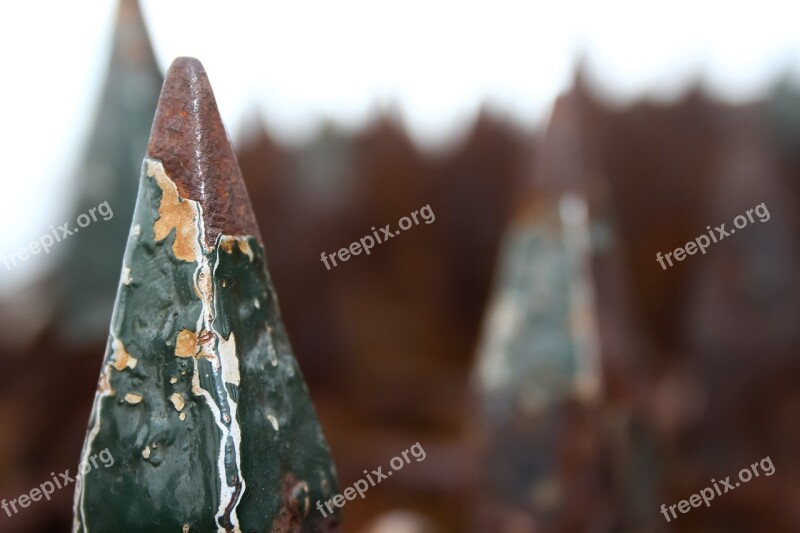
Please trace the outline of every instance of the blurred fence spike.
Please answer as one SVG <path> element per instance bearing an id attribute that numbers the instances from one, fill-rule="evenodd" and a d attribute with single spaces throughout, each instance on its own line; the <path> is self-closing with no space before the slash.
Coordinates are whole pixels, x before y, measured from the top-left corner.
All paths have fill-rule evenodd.
<path id="1" fill-rule="evenodd" d="M 137 0 L 120 0 L 104 87 L 82 160 L 73 173 L 72 182 L 78 197 L 72 209 L 71 227 L 79 216 L 91 212 L 95 222 L 83 233 L 63 243 L 63 261 L 53 275 L 57 298 L 53 299 L 56 306 L 55 327 L 62 338 L 71 345 L 88 349 L 104 339 L 116 289 L 119 256 L 124 252 L 124 241 L 133 213 L 138 181 L 137 169 L 146 146 L 163 78 L 154 55 L 144 20 Z M 101 218 L 91 211 L 101 205 Z"/>
<path id="2" fill-rule="evenodd" d="M 204 69 L 196 59 L 179 58 L 170 66 L 161 94 L 143 170 L 104 361 L 84 448 L 74 507 L 74 532 L 297 532 L 338 531 L 338 513 L 319 514 L 314 505 L 336 494 L 335 470 L 304 383 L 285 334 L 252 209 Z"/>
<path id="3" fill-rule="evenodd" d="M 525 530 L 553 531 L 582 530 L 592 503 L 570 472 L 582 472 L 596 461 L 596 450 L 587 428 L 596 413 L 602 396 L 599 341 L 591 264 L 591 216 L 587 191 L 587 170 L 580 138 L 574 99 L 561 99 L 556 105 L 545 140 L 542 160 L 535 176 L 537 188 L 527 198 L 507 232 L 501 256 L 495 293 L 488 311 L 475 374 L 487 438 L 486 511 L 484 527 L 499 530 L 512 529 L 514 524 Z M 574 442 L 579 440 L 583 449 L 576 453 Z M 572 504 L 581 500 L 580 511 Z"/>

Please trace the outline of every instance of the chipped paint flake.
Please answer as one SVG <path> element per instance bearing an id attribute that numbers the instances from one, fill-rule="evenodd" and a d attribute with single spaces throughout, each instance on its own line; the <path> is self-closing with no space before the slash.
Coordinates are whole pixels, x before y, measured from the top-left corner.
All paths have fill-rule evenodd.
<path id="1" fill-rule="evenodd" d="M 185 358 L 192 357 L 196 355 L 198 351 L 198 342 L 196 333 L 192 331 L 184 329 L 178 333 L 176 344 L 175 353 L 176 357 Z"/>
<path id="2" fill-rule="evenodd" d="M 185 405 L 184 399 L 181 395 L 177 393 L 173 393 L 169 398 L 172 403 L 177 411 L 182 411 Z"/>
<path id="3" fill-rule="evenodd" d="M 254 255 L 249 243 L 248 237 L 244 237 L 224 235 L 220 239 L 219 248 L 230 254 L 233 253 L 234 245 L 238 245 L 239 250 L 244 254 L 248 256 L 251 262 L 254 260 Z"/>
<path id="4" fill-rule="evenodd" d="M 167 175 L 161 162 L 150 159 L 146 160 L 147 175 L 155 180 L 162 191 L 162 197 L 158 212 L 160 217 L 154 223 L 154 238 L 157 242 L 164 240 L 175 228 L 175 239 L 173 245 L 173 252 L 176 258 L 189 262 L 196 262 L 203 253 L 204 249 L 200 227 L 202 220 L 199 203 L 195 201 L 181 198 L 178 192 L 176 184 Z"/>
<path id="5" fill-rule="evenodd" d="M 218 430 L 217 482 L 216 525 L 228 522 L 231 531 L 240 531 L 237 507 L 247 488 L 241 465 L 242 431 L 240 427 L 237 402 L 228 385 L 239 386 L 241 380 L 239 355 L 234 334 L 230 333 L 226 339 L 215 328 L 219 282 L 216 272 L 221 256 L 233 254 L 235 246 L 254 263 L 255 259 L 254 248 L 260 255 L 261 249 L 250 245 L 250 236 L 219 236 L 216 251 L 206 248 L 203 208 L 199 202 L 181 197 L 175 183 L 166 173 L 161 162 L 147 158 L 145 162 L 145 179 L 151 187 L 158 186 L 162 192 L 158 208 L 158 218 L 152 222 L 153 237 L 156 242 L 174 238 L 171 248 L 162 245 L 163 252 L 172 253 L 178 260 L 188 262 L 194 269 L 194 291 L 200 301 L 200 314 L 194 331 L 183 329 L 164 341 L 169 348 L 163 348 L 166 353 L 174 352 L 176 357 L 190 359 L 181 363 L 180 375 L 188 377 L 192 392 L 174 392 L 168 398 L 177 411 L 179 420 L 184 421 L 196 409 L 205 409 L 211 414 Z M 129 354 L 121 342 L 113 339 L 106 372 L 113 375 L 112 366 L 118 371 L 136 368 L 137 360 Z M 100 429 L 98 401 L 104 395 L 114 395 L 107 378 L 103 393 L 96 397 L 96 420 L 83 453 L 89 453 L 92 442 Z M 269 354 L 273 367 L 278 365 L 276 349 L 271 329 L 267 329 Z M 123 269 L 122 285 L 134 283 L 130 267 L 139 268 L 129 262 Z M 143 402 L 142 394 L 128 393 L 123 400 L 132 406 Z M 157 444 L 152 442 L 140 452 L 145 460 L 152 458 Z M 150 223 L 145 222 L 131 230 L 131 236 L 138 238 L 143 230 L 149 232 Z M 280 429 L 278 413 L 269 415 L 268 420 L 277 433 Z M 210 380 L 200 382 L 200 365 L 205 370 L 210 363 Z M 77 503 L 81 517 L 85 516 L 83 492 L 79 491 Z M 257 310 L 262 307 L 259 298 L 254 298 L 253 304 Z M 171 376 L 168 381 L 173 385 L 179 382 L 179 377 Z M 188 397 L 192 397 L 191 412 L 187 407 Z M 189 532 L 189 523 L 182 526 L 184 532 Z M 223 287 L 229 287 L 233 284 L 229 278 Z"/>
<path id="6" fill-rule="evenodd" d="M 279 431 L 279 423 L 277 419 L 274 415 L 268 413 L 267 418 L 272 425 L 276 432 Z"/>
<path id="7" fill-rule="evenodd" d="M 224 382 L 233 384 L 239 387 L 240 381 L 239 362 L 236 350 L 235 336 L 232 332 L 227 340 L 220 336 L 218 349 L 222 368 L 223 378 Z"/>
<path id="8" fill-rule="evenodd" d="M 124 399 L 126 402 L 132 405 L 136 405 L 142 402 L 143 398 L 141 395 L 134 393 L 127 393 Z"/>
<path id="9" fill-rule="evenodd" d="M 278 363 L 277 354 L 274 343 L 273 336 L 273 332 L 272 328 L 268 324 L 267 329 L 267 337 L 268 343 L 267 345 L 268 357 L 272 366 L 277 367 Z"/>
<path id="10" fill-rule="evenodd" d="M 125 266 L 123 267 L 122 276 L 122 283 L 127 286 L 131 285 L 132 281 L 133 281 L 131 275 L 131 270 L 129 267 Z"/>
<path id="11" fill-rule="evenodd" d="M 126 368 L 134 369 L 139 361 L 136 358 L 130 355 L 120 340 L 115 337 L 112 341 L 112 350 L 113 350 L 110 363 L 117 371 L 122 371 Z"/>
<path id="12" fill-rule="evenodd" d="M 110 380 L 111 376 L 109 370 L 111 365 L 107 365 L 103 370 L 99 379 L 98 384 L 97 391 L 99 395 L 104 396 L 115 396 L 117 392 L 112 389 Z"/>

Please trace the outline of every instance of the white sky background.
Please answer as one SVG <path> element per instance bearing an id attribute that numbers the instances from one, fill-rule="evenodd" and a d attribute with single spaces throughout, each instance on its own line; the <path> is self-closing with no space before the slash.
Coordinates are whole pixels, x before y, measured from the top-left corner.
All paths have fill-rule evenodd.
<path id="1" fill-rule="evenodd" d="M 788 68 L 800 76 L 800 3 L 790 0 L 762 0 L 744 3 L 677 0 L 657 5 L 640 1 L 558 0 L 554 1 L 464 0 L 384 2 L 373 0 L 301 1 L 255 1 L 141 0 L 162 70 L 178 55 L 193 55 L 205 63 L 229 132 L 236 138 L 245 117 L 258 105 L 274 134 L 294 142 L 311 133 L 321 118 L 352 128 L 361 124 L 378 108 L 398 109 L 415 138 L 423 145 L 442 142 L 461 130 L 485 102 L 530 127 L 545 121 L 555 96 L 569 85 L 577 56 L 585 56 L 592 77 L 609 98 L 621 102 L 644 95 L 672 99 L 698 78 L 716 95 L 732 101 L 755 98 Z M 0 153 L 4 161 L 0 185 L 0 259 L 67 220 L 72 195 L 67 186 L 83 147 L 108 58 L 115 0 L 72 2 L 11 2 L 0 6 L 0 115 L 4 123 L 0 135 Z M 0 290 L 36 274 L 53 261 L 54 254 L 34 256 L 9 272 L 0 262 Z"/>

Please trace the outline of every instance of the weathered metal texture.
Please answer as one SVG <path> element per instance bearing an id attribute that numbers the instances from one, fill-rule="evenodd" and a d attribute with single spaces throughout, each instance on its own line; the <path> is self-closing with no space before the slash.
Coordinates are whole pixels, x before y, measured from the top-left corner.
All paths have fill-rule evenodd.
<path id="1" fill-rule="evenodd" d="M 118 259 L 124 251 L 125 238 L 133 212 L 138 181 L 136 171 L 146 147 L 163 77 L 155 59 L 137 0 L 120 0 L 108 71 L 97 116 L 87 142 L 86 152 L 73 178 L 74 186 L 80 194 L 68 220 L 74 230 L 76 217 L 107 201 L 114 216 L 107 220 L 100 219 L 84 230 L 85 235 L 77 234 L 64 243 L 64 262 L 57 277 L 58 333 L 73 345 L 84 346 L 103 340 L 108 326 L 108 318 L 114 303 Z"/>
<path id="2" fill-rule="evenodd" d="M 299 532 L 338 531 L 338 515 L 324 519 L 313 508 L 315 501 L 329 499 L 337 491 L 334 466 L 284 329 L 251 207 L 204 70 L 197 60 L 183 58 L 175 60 L 167 75 L 144 163 L 136 210 L 128 242 L 110 335 L 83 454 L 83 461 L 107 448 L 115 460 L 111 467 L 93 469 L 79 481 L 75 499 L 74 532 Z"/>

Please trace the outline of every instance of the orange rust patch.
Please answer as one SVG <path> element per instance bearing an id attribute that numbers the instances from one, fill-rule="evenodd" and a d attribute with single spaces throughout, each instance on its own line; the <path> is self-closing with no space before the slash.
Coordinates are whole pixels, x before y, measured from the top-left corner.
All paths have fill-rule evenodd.
<path id="1" fill-rule="evenodd" d="M 178 333 L 176 344 L 175 355 L 182 358 L 193 357 L 197 352 L 197 337 L 195 332 L 185 329 Z"/>
<path id="2" fill-rule="evenodd" d="M 169 178 L 160 162 L 147 160 L 147 174 L 155 179 L 162 192 L 162 198 L 159 207 L 159 217 L 154 224 L 154 240 L 160 241 L 166 238 L 174 227 L 176 234 L 172 249 L 176 258 L 189 262 L 197 262 L 202 253 L 199 226 L 200 222 L 199 205 L 196 201 L 184 199 L 180 197 L 175 183 Z"/>

